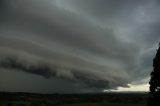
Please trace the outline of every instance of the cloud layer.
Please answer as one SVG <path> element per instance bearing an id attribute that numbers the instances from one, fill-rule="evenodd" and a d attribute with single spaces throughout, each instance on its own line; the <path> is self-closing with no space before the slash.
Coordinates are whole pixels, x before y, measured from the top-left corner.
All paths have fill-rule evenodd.
<path id="1" fill-rule="evenodd" d="M 86 0 L 29 0 L 6 0 L 2 3 L 3 5 L 1 11 L 0 40 L 0 67 L 7 70 L 12 70 L 12 69 L 43 76 L 49 80 L 52 78 L 57 78 L 60 80 L 69 81 L 72 89 L 76 89 L 81 88 L 81 91 L 76 90 L 76 92 L 84 92 L 95 91 L 127 85 L 129 83 L 148 77 L 151 70 L 152 60 L 156 46 L 160 37 L 159 34 L 159 5 L 157 0 L 137 0 L 133 1 L 129 0 L 122 0 L 118 1 L 114 0 L 102 0 L 98 1 Z M 62 85 L 66 86 L 63 82 Z M 53 88 L 53 92 L 56 92 Z"/>

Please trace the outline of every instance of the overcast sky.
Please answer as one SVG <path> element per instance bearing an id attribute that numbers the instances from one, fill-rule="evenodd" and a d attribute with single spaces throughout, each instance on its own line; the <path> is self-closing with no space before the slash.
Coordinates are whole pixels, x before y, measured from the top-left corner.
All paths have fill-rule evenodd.
<path id="1" fill-rule="evenodd" d="M 0 90 L 5 91 L 39 92 L 42 93 L 75 93 L 96 92 L 100 92 L 109 89 L 113 89 L 117 87 L 127 87 L 128 84 L 140 84 L 145 85 L 148 81 L 150 72 L 152 71 L 152 60 L 156 52 L 156 51 L 160 37 L 160 4 L 159 0 L 1 0 L 1 6 L 0 11 L 1 15 L 0 22 Z"/>

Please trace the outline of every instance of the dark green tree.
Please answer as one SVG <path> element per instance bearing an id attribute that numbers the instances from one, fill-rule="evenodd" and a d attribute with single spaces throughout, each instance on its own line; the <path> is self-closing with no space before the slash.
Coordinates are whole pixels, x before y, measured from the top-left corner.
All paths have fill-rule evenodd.
<path id="1" fill-rule="evenodd" d="M 150 85 L 150 90 L 149 95 L 148 106 L 157 106 L 155 105 L 160 106 L 160 45 L 159 43 L 159 47 L 156 54 L 155 58 L 153 60 L 153 71 L 151 73 L 151 78 L 149 83 Z"/>

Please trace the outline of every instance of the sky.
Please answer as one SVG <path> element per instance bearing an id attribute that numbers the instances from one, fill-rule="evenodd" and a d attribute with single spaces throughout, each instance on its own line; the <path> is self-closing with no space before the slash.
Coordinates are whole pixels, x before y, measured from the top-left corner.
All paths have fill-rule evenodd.
<path id="1" fill-rule="evenodd" d="M 148 84 L 150 72 L 152 71 L 152 61 L 155 55 L 160 37 L 160 4 L 159 0 L 1 0 L 0 11 L 0 81 L 0 91 L 23 92 L 50 93 L 80 93 L 101 92 L 110 90 L 123 91 L 125 90 L 130 91 L 148 91 Z"/>

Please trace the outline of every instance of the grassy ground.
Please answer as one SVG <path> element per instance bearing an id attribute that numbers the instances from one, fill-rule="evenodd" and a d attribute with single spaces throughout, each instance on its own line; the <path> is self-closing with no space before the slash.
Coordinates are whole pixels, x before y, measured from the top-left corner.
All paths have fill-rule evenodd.
<path id="1" fill-rule="evenodd" d="M 81 103 L 79 104 L 74 104 L 60 105 L 61 106 L 147 106 L 146 103 L 142 104 L 137 104 L 129 103 L 125 104 L 127 103 Z"/>
<path id="2" fill-rule="evenodd" d="M 0 93 L 0 106 L 148 106 L 146 105 L 147 101 L 147 94 L 72 94 L 68 95 L 62 94 L 55 94 L 51 95 L 37 94 L 17 93 Z"/>
<path id="3" fill-rule="evenodd" d="M 0 104 L 0 106 L 148 106 L 144 103 L 145 104 L 140 104 L 126 103 L 128 104 L 124 103 L 85 103 L 71 104 L 56 105 L 49 104 L 51 105 L 43 104 L 39 104 L 35 105 L 37 104 L 27 103 L 17 103 L 13 104 L 9 105 L 11 104 Z"/>

